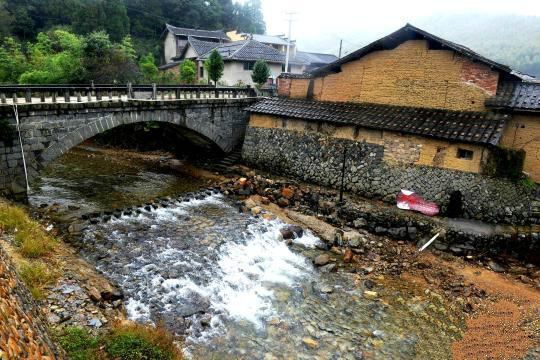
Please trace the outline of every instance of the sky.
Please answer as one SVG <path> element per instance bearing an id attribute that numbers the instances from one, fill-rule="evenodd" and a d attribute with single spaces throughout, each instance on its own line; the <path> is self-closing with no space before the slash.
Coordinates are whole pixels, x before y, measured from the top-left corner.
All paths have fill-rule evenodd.
<path id="1" fill-rule="evenodd" d="M 292 28 L 292 38 L 297 40 L 299 50 L 308 51 L 334 53 L 338 52 L 340 39 L 343 39 L 343 53 L 350 52 L 398 29 L 408 22 L 414 24 L 422 21 L 422 18 L 447 14 L 512 14 L 540 16 L 540 0 L 384 0 L 366 1 L 362 0 L 262 0 L 263 11 L 268 34 L 288 34 L 287 12 L 294 12 Z"/>

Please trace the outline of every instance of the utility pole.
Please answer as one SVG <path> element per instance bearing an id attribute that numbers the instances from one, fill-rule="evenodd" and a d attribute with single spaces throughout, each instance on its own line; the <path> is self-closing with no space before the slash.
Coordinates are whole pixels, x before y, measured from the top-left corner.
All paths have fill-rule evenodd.
<path id="1" fill-rule="evenodd" d="M 339 58 L 341 58 L 342 52 L 342 46 L 343 40 L 340 40 L 339 53 L 338 59 Z"/>
<path id="2" fill-rule="evenodd" d="M 290 45 L 292 40 L 291 37 L 291 33 L 293 18 L 291 17 L 297 13 L 291 12 L 287 12 L 289 25 L 289 29 L 287 45 L 286 56 L 285 69 L 285 73 L 289 73 L 289 67 L 290 49 Z"/>

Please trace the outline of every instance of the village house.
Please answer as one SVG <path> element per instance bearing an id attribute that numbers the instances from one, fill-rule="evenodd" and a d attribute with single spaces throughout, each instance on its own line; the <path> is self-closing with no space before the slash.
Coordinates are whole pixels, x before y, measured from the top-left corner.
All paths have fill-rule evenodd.
<path id="1" fill-rule="evenodd" d="M 540 182 L 540 83 L 525 82 L 522 75 L 508 67 L 486 58 L 465 47 L 440 38 L 408 24 L 403 28 L 309 74 L 282 74 L 278 80 L 278 98 L 264 100 L 249 108 L 251 115 L 243 154 L 249 163 L 296 175 L 305 180 L 336 186 L 340 181 L 342 148 L 352 146 L 347 155 L 345 187 L 367 196 L 392 199 L 400 188 L 412 188 L 441 203 L 448 200 L 450 191 L 459 190 L 479 202 L 478 209 L 484 207 L 474 191 L 500 198 L 508 193 L 517 194 L 521 191 L 508 182 L 488 182 L 496 175 L 516 166 L 536 182 Z M 303 150 L 305 154 L 281 155 L 265 153 L 264 148 L 274 147 L 293 152 Z M 310 156 L 309 166 L 297 163 L 306 153 Z"/>
<path id="2" fill-rule="evenodd" d="M 215 48 L 224 59 L 225 65 L 224 73 L 221 82 L 228 85 L 254 85 L 251 76 L 254 65 L 257 60 L 263 60 L 268 63 L 271 73 L 269 80 L 270 85 L 274 84 L 277 78 L 281 73 L 286 72 L 285 65 L 288 40 L 282 36 L 276 36 L 231 32 L 199 30 L 180 28 L 167 25 L 167 35 L 165 39 L 165 54 L 166 64 L 159 68 L 164 71 L 179 72 L 179 66 L 184 59 L 193 60 L 197 65 L 197 81 L 208 80 L 204 67 L 204 62 Z M 297 51 L 295 42 L 291 41 L 289 47 L 289 73 L 300 74 L 329 63 L 337 59 L 334 55 L 310 53 Z"/>

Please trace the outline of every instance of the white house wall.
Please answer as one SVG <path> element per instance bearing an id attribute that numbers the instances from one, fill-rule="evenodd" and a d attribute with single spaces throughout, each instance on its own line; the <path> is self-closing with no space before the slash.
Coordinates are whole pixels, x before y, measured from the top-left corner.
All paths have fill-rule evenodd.
<path id="1" fill-rule="evenodd" d="M 168 33 L 165 40 L 164 47 L 164 52 L 166 64 L 172 62 L 172 58 L 176 56 L 176 43 L 175 36 L 170 32 L 168 32 Z"/>

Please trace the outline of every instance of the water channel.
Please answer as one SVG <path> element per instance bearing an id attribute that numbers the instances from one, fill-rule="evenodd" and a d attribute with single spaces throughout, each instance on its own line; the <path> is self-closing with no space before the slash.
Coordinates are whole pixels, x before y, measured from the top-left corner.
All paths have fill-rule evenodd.
<path id="1" fill-rule="evenodd" d="M 143 322 L 163 321 L 170 330 L 185 337 L 185 353 L 195 359 L 451 359 L 450 346 L 453 340 L 455 319 L 435 301 L 403 301 L 401 306 L 389 300 L 402 296 L 397 288 L 377 288 L 378 297 L 370 300 L 363 295 L 365 289 L 357 274 L 342 263 L 338 272 L 323 272 L 313 266 L 312 259 L 323 251 L 316 247 L 320 240 L 308 230 L 289 247 L 280 238 L 281 221 L 258 218 L 238 212 L 233 200 L 215 192 L 196 192 L 201 188 L 208 188 L 208 184 L 201 180 L 182 175 L 164 172 L 143 162 L 119 160 L 92 149 L 77 148 L 65 155 L 45 170 L 40 180 L 33 185 L 30 201 L 34 205 L 58 203 L 65 212 L 73 215 L 143 204 L 156 196 L 170 196 L 173 200 L 170 206 L 149 211 L 140 206 L 131 214 L 93 225 L 86 229 L 80 240 L 87 247 L 80 253 L 109 278 L 120 286 L 126 295 L 125 303 L 129 318 Z"/>

